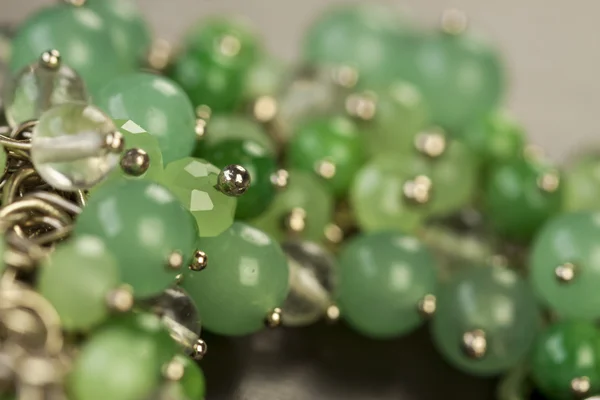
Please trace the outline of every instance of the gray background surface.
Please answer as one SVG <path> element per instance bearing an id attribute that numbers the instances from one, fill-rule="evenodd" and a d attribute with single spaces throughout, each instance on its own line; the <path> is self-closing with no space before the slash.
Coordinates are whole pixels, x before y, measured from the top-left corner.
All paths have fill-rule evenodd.
<path id="1" fill-rule="evenodd" d="M 563 159 L 576 150 L 590 143 L 600 143 L 600 0 L 435 0 L 370 0 L 374 2 L 396 6 L 423 23 L 432 25 L 436 23 L 441 11 L 447 8 L 460 8 L 470 15 L 472 28 L 491 36 L 505 54 L 511 77 L 511 86 L 506 104 L 524 123 L 533 142 L 545 148 L 548 154 L 555 159 Z M 137 0 L 154 27 L 157 35 L 175 41 L 184 29 L 201 16 L 217 12 L 235 13 L 249 17 L 263 34 L 270 49 L 287 59 L 294 59 L 302 32 L 318 12 L 329 4 L 341 3 L 345 0 Z M 0 0 L 0 21 L 18 21 L 37 8 L 55 0 Z"/>

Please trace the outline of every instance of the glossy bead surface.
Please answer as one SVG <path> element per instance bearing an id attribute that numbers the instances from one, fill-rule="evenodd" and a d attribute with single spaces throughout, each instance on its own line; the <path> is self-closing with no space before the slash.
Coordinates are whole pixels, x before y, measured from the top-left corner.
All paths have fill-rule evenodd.
<path id="1" fill-rule="evenodd" d="M 539 299 L 546 305 L 563 317 L 586 319 L 592 321 L 600 317 L 600 295 L 597 290 L 600 280 L 600 273 L 596 267 L 600 248 L 600 215 L 590 212 L 581 211 L 558 216 L 549 221 L 536 236 L 530 255 L 530 277 L 534 291 Z M 570 262 L 574 267 L 574 274 L 571 281 L 561 280 L 556 273 L 556 268 Z"/>
<path id="2" fill-rule="evenodd" d="M 343 117 L 331 117 L 312 120 L 302 125 L 298 128 L 289 146 L 288 163 L 290 168 L 316 172 L 319 168 L 320 163 L 326 162 L 333 164 L 332 176 L 327 177 L 327 184 L 336 196 L 341 196 L 347 192 L 354 176 L 361 166 L 365 158 L 365 150 L 362 136 L 357 127 L 352 121 Z"/>
<path id="3" fill-rule="evenodd" d="M 535 300 L 527 283 L 513 271 L 500 267 L 483 266 L 466 268 L 438 287 L 437 298 L 437 308 L 431 326 L 433 342 L 448 362 L 466 372 L 477 375 L 492 375 L 501 373 L 514 366 L 528 353 L 536 337 L 541 320 Z M 482 330 L 485 334 L 485 352 L 479 359 L 469 357 L 463 347 L 464 334 L 474 330 Z"/>
<path id="4" fill-rule="evenodd" d="M 537 338 L 531 357 L 531 374 L 537 387 L 553 399 L 570 399 L 574 398 L 571 386 L 571 381 L 576 378 L 587 377 L 590 383 L 590 394 L 598 393 L 600 389 L 600 335 L 596 326 L 591 323 L 579 321 L 560 321 L 550 326 Z"/>
<path id="5" fill-rule="evenodd" d="M 558 170 L 543 162 L 518 159 L 497 166 L 488 176 L 484 194 L 484 204 L 490 223 L 499 234 L 512 239 L 523 241 L 529 240 L 546 221 L 560 211 L 562 206 L 562 183 Z"/>
<path id="6" fill-rule="evenodd" d="M 91 328 L 107 317 L 108 313 L 107 298 L 110 291 L 116 289 L 120 283 L 119 272 L 116 261 L 102 241 L 94 236 L 81 235 L 64 244 L 60 245 L 42 265 L 38 283 L 39 292 L 49 301 L 60 316 L 62 327 L 67 330 L 83 330 Z"/>
<path id="7" fill-rule="evenodd" d="M 166 78 L 150 74 L 138 73 L 123 76 L 110 81 L 101 91 L 95 100 L 96 104 L 114 119 L 131 120 L 158 139 L 164 162 L 167 163 L 192 154 L 196 139 L 195 130 L 196 119 L 193 107 L 188 98 L 178 85 Z"/>
<path id="8" fill-rule="evenodd" d="M 45 112 L 40 118 L 39 123 L 35 126 L 31 143 L 31 160 L 36 170 L 45 181 L 55 188 L 68 191 L 90 188 L 107 177 L 118 164 L 120 156 L 120 147 L 110 148 L 121 140 L 114 136 L 116 128 L 111 119 L 96 107 L 82 103 L 70 103 L 55 107 Z"/>
<path id="9" fill-rule="evenodd" d="M 58 68 L 44 67 L 40 61 L 23 68 L 14 78 L 8 80 L 4 93 L 3 100 L 6 118 L 11 126 L 16 126 L 26 121 L 38 119 L 44 111 L 61 104 L 73 102 L 88 102 L 88 94 L 83 81 L 75 71 L 67 66 L 61 64 Z"/>
<path id="10" fill-rule="evenodd" d="M 566 168 L 565 173 L 564 200 L 564 210 L 569 211 L 592 210 L 600 210 L 600 158 L 593 155 L 588 155 L 580 158 Z"/>
<path id="11" fill-rule="evenodd" d="M 274 156 L 266 149 L 256 142 L 249 140 L 230 139 L 222 141 L 213 145 L 202 147 L 199 155 L 220 168 L 235 164 L 240 165 L 246 169 L 251 177 L 250 186 L 243 195 L 238 198 L 235 216 L 239 219 L 248 219 L 257 217 L 268 208 L 275 195 L 275 189 L 271 181 L 271 175 L 276 172 L 277 168 Z"/>
<path id="12" fill-rule="evenodd" d="M 390 338 L 404 334 L 418 327 L 423 320 L 418 311 L 418 303 L 424 296 L 435 292 L 436 281 L 435 260 L 432 255 L 418 240 L 413 237 L 391 232 L 380 232 L 361 236 L 347 244 L 340 254 L 338 276 L 337 301 L 343 318 L 355 329 L 365 335 L 375 338 Z"/>
<path id="13" fill-rule="evenodd" d="M 12 74 L 16 73 L 37 60 L 44 51 L 54 49 L 60 52 L 63 63 L 76 71 L 84 80 L 90 92 L 94 94 L 107 82 L 125 71 L 120 60 L 120 55 L 114 44 L 110 31 L 110 25 L 94 11 L 83 7 L 75 7 L 68 5 L 56 5 L 44 8 L 27 19 L 19 28 L 13 40 L 10 67 Z M 86 51 L 92 47 L 95 51 Z M 81 47 L 85 43 L 86 48 Z"/>
<path id="14" fill-rule="evenodd" d="M 260 330 L 268 313 L 274 309 L 282 305 L 287 295 L 289 275 L 286 258 L 279 245 L 263 232 L 240 222 L 235 222 L 230 228 L 217 237 L 200 239 L 198 245 L 209 257 L 210 267 L 200 273 L 190 271 L 185 274 L 182 285 L 196 303 L 205 327 L 213 333 L 232 336 L 246 335 Z"/>
<path id="15" fill-rule="evenodd" d="M 100 237 L 111 250 L 117 260 L 123 281 L 132 286 L 135 296 L 141 298 L 156 295 L 172 284 L 175 276 L 178 272 L 176 268 L 170 268 L 169 263 L 170 256 L 174 253 L 179 253 L 182 259 L 183 267 L 187 265 L 195 250 L 195 242 L 198 236 L 198 228 L 193 218 L 171 191 L 156 183 L 144 180 L 121 180 L 104 185 L 94 192 L 77 221 L 75 234 L 91 234 Z"/>
<path id="16" fill-rule="evenodd" d="M 206 129 L 206 133 L 202 140 L 198 145 L 198 151 L 202 152 L 202 147 L 211 147 L 223 141 L 232 139 L 243 140 L 249 140 L 257 142 L 264 148 L 268 150 L 269 154 L 275 154 L 275 145 L 272 139 L 268 135 L 264 128 L 257 123 L 245 117 L 233 114 L 212 115 L 208 123 Z"/>
<path id="17" fill-rule="evenodd" d="M 204 399 L 206 390 L 206 384 L 204 374 L 196 362 L 192 361 L 189 357 L 178 356 L 177 359 L 184 367 L 184 374 L 179 383 L 188 399 L 192 400 L 195 399 Z"/>
<path id="18" fill-rule="evenodd" d="M 201 237 L 217 236 L 230 227 L 234 220 L 235 211 L 238 200 L 234 197 L 227 196 L 216 189 L 217 181 L 220 169 L 202 159 L 187 157 L 168 164 L 165 170 L 162 182 L 174 193 L 194 217 L 199 228 Z"/>
<path id="19" fill-rule="evenodd" d="M 156 137 L 147 132 L 140 126 L 131 120 L 114 120 L 114 122 L 125 141 L 125 149 L 141 149 L 148 155 L 149 161 L 149 166 L 145 173 L 138 176 L 133 176 L 125 173 L 122 167 L 112 176 L 124 177 L 127 179 L 139 179 L 158 180 L 162 177 L 163 171 L 163 159 L 159 143 Z"/>

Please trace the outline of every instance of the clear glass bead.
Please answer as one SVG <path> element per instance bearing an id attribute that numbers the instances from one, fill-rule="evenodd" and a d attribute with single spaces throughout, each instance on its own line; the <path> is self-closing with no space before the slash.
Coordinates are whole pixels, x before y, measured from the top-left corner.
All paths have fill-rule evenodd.
<path id="1" fill-rule="evenodd" d="M 82 103 L 72 103 L 58 106 L 43 113 L 34 131 L 31 146 L 31 159 L 34 166 L 42 178 L 53 187 L 67 191 L 72 191 L 90 188 L 102 180 L 118 165 L 123 145 L 122 136 L 118 133 L 112 120 L 96 107 Z"/>
<path id="2" fill-rule="evenodd" d="M 83 81 L 74 70 L 64 65 L 53 67 L 44 66 L 42 62 L 37 62 L 24 68 L 12 79 L 7 80 L 4 93 L 5 115 L 8 122 L 11 126 L 16 126 L 26 121 L 39 119 L 42 113 L 57 105 L 75 102 L 88 102 L 88 94 Z"/>
<path id="3" fill-rule="evenodd" d="M 281 245 L 287 255 L 290 272 L 290 290 L 282 308 L 283 324 L 287 326 L 304 326 L 309 325 L 317 321 L 323 316 L 330 305 L 336 279 L 336 267 L 334 259 L 328 252 L 318 245 L 310 242 L 288 242 Z"/>

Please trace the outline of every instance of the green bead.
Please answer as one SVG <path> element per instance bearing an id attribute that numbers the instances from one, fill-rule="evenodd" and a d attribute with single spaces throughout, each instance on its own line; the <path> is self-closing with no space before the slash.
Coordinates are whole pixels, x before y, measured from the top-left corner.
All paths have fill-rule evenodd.
<path id="1" fill-rule="evenodd" d="M 274 96 L 278 94 L 285 78 L 287 71 L 283 62 L 269 55 L 263 55 L 251 65 L 247 73 L 244 86 L 244 99 L 248 101 L 254 100 L 262 96 Z"/>
<path id="2" fill-rule="evenodd" d="M 64 244 L 59 245 L 49 258 L 43 262 L 38 280 L 38 287 L 40 292 L 52 305 L 60 317 L 63 328 L 67 330 L 83 330 L 91 328 L 106 318 L 108 314 L 107 297 L 111 290 L 115 290 L 120 283 L 119 272 L 116 261 L 102 241 L 94 236 L 81 235 Z"/>
<path id="3" fill-rule="evenodd" d="M 185 267 L 192 256 L 198 235 L 198 228 L 192 216 L 171 191 L 156 183 L 144 180 L 119 180 L 102 186 L 94 192 L 77 221 L 74 234 L 89 234 L 99 236 L 115 256 L 124 282 L 132 286 L 135 296 L 142 298 L 158 294 L 172 283 L 179 270 L 169 265 L 171 257 L 174 253 L 180 253 Z"/>
<path id="4" fill-rule="evenodd" d="M 204 374 L 199 365 L 188 357 L 181 356 L 177 356 L 177 360 L 184 366 L 184 374 L 179 382 L 186 397 L 190 399 L 194 399 L 199 400 L 204 399 L 205 396 L 206 386 Z"/>
<path id="5" fill-rule="evenodd" d="M 260 330 L 268 313 L 282 305 L 287 295 L 289 274 L 286 257 L 278 244 L 263 232 L 240 222 L 235 222 L 228 230 L 213 238 L 200 238 L 198 247 L 208 255 L 209 267 L 200 273 L 189 271 L 185 275 L 181 286 L 185 289 L 196 304 L 204 326 L 210 331 L 218 334 L 236 336 L 249 334 Z"/>
<path id="6" fill-rule="evenodd" d="M 174 193 L 195 218 L 202 237 L 217 236 L 231 226 L 234 220 L 237 201 L 235 197 L 229 197 L 216 189 L 217 181 L 220 169 L 202 159 L 188 157 L 168 164 L 165 170 L 162 182 Z"/>
<path id="7" fill-rule="evenodd" d="M 58 50 L 64 63 L 75 70 L 85 81 L 91 93 L 94 94 L 107 82 L 125 71 L 122 64 L 118 50 L 115 46 L 110 33 L 110 24 L 90 9 L 68 5 L 55 5 L 41 10 L 30 17 L 20 26 L 12 42 L 12 52 L 10 64 L 10 70 L 14 74 L 26 66 L 38 60 L 42 53 L 51 49 Z M 86 49 L 81 49 L 84 42 Z"/>
<path id="8" fill-rule="evenodd" d="M 420 89 L 428 103 L 434 123 L 456 134 L 473 122 L 494 110 L 502 98 L 505 85 L 505 79 L 503 67 L 499 54 L 488 44 L 478 38 L 468 34 L 453 35 L 444 33 L 439 33 L 424 37 L 415 45 L 411 55 L 398 60 L 403 77 L 414 84 Z"/>
<path id="9" fill-rule="evenodd" d="M 99 107 L 114 119 L 125 120 L 131 120 L 158 139 L 164 162 L 168 163 L 191 154 L 195 145 L 196 137 L 195 131 L 196 119 L 193 107 L 188 98 L 178 85 L 166 78 L 160 76 L 142 73 L 137 73 L 124 76 L 111 80 L 101 91 L 99 95 L 95 100 Z"/>
<path id="10" fill-rule="evenodd" d="M 233 164 L 239 164 L 249 172 L 251 179 L 250 186 L 246 192 L 239 198 L 235 215 L 237 219 L 248 219 L 257 217 L 268 208 L 275 195 L 275 188 L 271 181 L 271 175 L 277 171 L 276 161 L 269 151 L 256 142 L 249 140 L 230 139 L 219 142 L 213 145 L 202 147 L 199 155 L 220 168 Z"/>
<path id="11" fill-rule="evenodd" d="M 540 161 L 516 159 L 497 166 L 491 172 L 488 177 L 484 195 L 486 215 L 494 229 L 500 234 L 514 240 L 525 241 L 531 239 L 538 229 L 550 218 L 559 212 L 562 206 L 562 188 L 559 172 L 554 168 Z"/>
<path id="12" fill-rule="evenodd" d="M 125 145 L 127 150 L 132 149 L 141 149 L 148 155 L 149 161 L 149 166 L 146 172 L 139 176 L 127 175 L 120 167 L 113 173 L 109 179 L 121 178 L 132 179 L 145 179 L 157 181 L 162 177 L 163 171 L 163 159 L 159 143 L 156 137 L 147 132 L 140 126 L 131 120 L 113 120 L 125 140 Z"/>
<path id="13" fill-rule="evenodd" d="M 564 210 L 569 211 L 592 210 L 600 210 L 600 158 L 592 155 L 590 156 L 585 156 L 577 160 L 571 165 L 568 166 L 565 172 L 564 203 Z"/>
<path id="14" fill-rule="evenodd" d="M 363 138 L 356 125 L 350 120 L 343 117 L 330 117 L 312 120 L 298 127 L 289 147 L 288 159 L 289 167 L 306 171 L 317 171 L 321 163 L 329 163 L 333 165 L 333 172 L 326 182 L 336 196 L 343 196 L 349 188 L 354 176 L 361 167 L 365 157 L 365 149 L 363 143 Z"/>
<path id="15" fill-rule="evenodd" d="M 315 242 L 321 242 L 324 238 L 326 225 L 333 220 L 334 201 L 330 192 L 321 180 L 312 173 L 292 169 L 289 173 L 288 185 L 284 190 L 276 194 L 275 198 L 269 208 L 257 218 L 249 222 L 254 226 L 264 231 L 279 241 L 283 241 L 287 236 L 288 232 L 285 226 L 285 220 L 293 210 L 302 209 L 305 213 L 304 227 L 299 234 L 303 239 Z"/>
<path id="16" fill-rule="evenodd" d="M 424 321 L 418 311 L 419 301 L 429 294 L 434 294 L 436 283 L 435 259 L 431 253 L 414 237 L 392 232 L 380 232 L 362 236 L 346 245 L 340 254 L 338 276 L 337 299 L 343 318 L 354 328 L 363 334 L 376 338 L 391 338 L 410 332 Z"/>
<path id="17" fill-rule="evenodd" d="M 212 115 L 208 123 L 206 129 L 207 133 L 199 143 L 198 146 L 200 152 L 203 147 L 210 147 L 222 141 L 230 139 L 249 140 L 255 141 L 268 150 L 269 154 L 276 154 L 276 149 L 275 144 L 264 128 L 256 122 L 246 117 L 233 114 Z"/>
<path id="18" fill-rule="evenodd" d="M 501 373 L 516 365 L 528 352 L 533 344 L 541 320 L 534 297 L 527 283 L 512 270 L 499 267 L 483 266 L 469 268 L 460 272 L 438 288 L 436 306 L 431 328 L 434 344 L 449 363 L 470 374 L 487 376 Z M 483 330 L 486 346 L 480 358 L 470 356 L 465 349 L 465 333 Z"/>
<path id="19" fill-rule="evenodd" d="M 590 212 L 581 211 L 573 213 L 560 215 L 548 222 L 537 235 L 530 254 L 530 277 L 534 291 L 540 300 L 563 317 L 587 319 L 592 321 L 600 317 L 600 294 L 597 290 L 600 284 L 600 272 L 597 267 L 598 263 L 598 244 L 600 240 L 600 215 Z M 572 279 L 562 278 L 561 267 L 574 268 Z"/>
<path id="20" fill-rule="evenodd" d="M 589 394 L 597 394 L 600 389 L 600 335 L 596 326 L 589 322 L 575 321 L 562 321 L 552 325 L 543 332 L 536 340 L 531 359 L 531 375 L 537 387 L 551 399 L 557 399 L 569 400 L 575 397 L 571 386 L 571 381 L 577 378 L 588 377 L 590 385 Z"/>

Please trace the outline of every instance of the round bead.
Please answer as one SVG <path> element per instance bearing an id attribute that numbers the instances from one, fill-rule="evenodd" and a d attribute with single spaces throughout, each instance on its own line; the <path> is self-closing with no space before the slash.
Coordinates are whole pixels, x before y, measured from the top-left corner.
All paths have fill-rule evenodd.
<path id="1" fill-rule="evenodd" d="M 589 155 L 576 160 L 573 164 L 568 166 L 565 172 L 564 200 L 564 210 L 569 211 L 592 210 L 600 210 L 600 158 L 593 155 Z"/>
<path id="2" fill-rule="evenodd" d="M 45 181 L 55 188 L 68 191 L 90 188 L 105 178 L 119 163 L 122 141 L 122 137 L 116 132 L 116 128 L 112 121 L 100 110 L 94 106 L 83 103 L 70 103 L 55 107 L 47 111 L 40 117 L 39 122 L 34 129 L 31 145 L 31 160 L 36 170 Z"/>
<path id="3" fill-rule="evenodd" d="M 144 180 L 119 180 L 102 186 L 96 190 L 78 219 L 75 229 L 75 234 L 91 234 L 100 237 L 111 250 L 117 260 L 123 281 L 133 288 L 135 296 L 141 298 L 156 295 L 172 284 L 177 271 L 177 264 L 181 267 L 186 266 L 195 251 L 195 242 L 198 236 L 198 228 L 193 218 L 171 191 L 156 183 Z M 178 255 L 180 263 L 170 265 L 174 255 Z"/>
<path id="4" fill-rule="evenodd" d="M 600 272 L 597 268 L 598 244 L 600 240 L 600 215 L 583 211 L 558 216 L 549 221 L 537 235 L 532 248 L 530 258 L 530 276 L 535 293 L 545 304 L 554 310 L 562 317 L 580 318 L 592 321 L 600 317 L 600 294 L 597 289 L 600 284 Z M 560 272 L 562 267 L 569 268 L 569 263 L 573 268 L 573 273 L 571 277 L 565 277 Z"/>
<path id="5" fill-rule="evenodd" d="M 261 329 L 268 312 L 282 305 L 287 295 L 289 274 L 285 255 L 278 244 L 264 233 L 241 222 L 235 222 L 230 228 L 217 237 L 200 239 L 198 247 L 208 255 L 210 266 L 199 274 L 193 271 L 186 272 L 182 285 L 196 303 L 205 327 L 213 333 L 233 336 L 250 334 Z"/>
<path id="6" fill-rule="evenodd" d="M 503 372 L 517 364 L 529 351 L 537 334 L 541 320 L 535 300 L 527 283 L 514 272 L 505 268 L 485 266 L 468 268 L 458 273 L 439 287 L 437 294 L 437 307 L 431 327 L 433 339 L 436 346 L 449 363 L 466 372 L 477 375 L 493 375 Z M 471 351 L 477 350 L 481 352 L 469 354 L 464 347 L 477 344 L 468 342 L 468 338 L 475 339 L 475 332 L 483 335 L 483 343 L 479 340 L 479 347 L 472 347 Z"/>
<path id="7" fill-rule="evenodd" d="M 235 197 L 228 196 L 220 192 L 216 187 L 220 170 L 205 160 L 188 157 L 168 164 L 164 172 L 163 181 L 165 185 L 173 191 L 195 218 L 202 237 L 217 236 L 230 227 L 234 220 L 237 201 Z"/>
<path id="8" fill-rule="evenodd" d="M 98 106 L 114 119 L 131 120 L 158 139 L 164 162 L 168 163 L 191 154 L 195 145 L 196 137 L 195 131 L 196 119 L 193 107 L 188 98 L 178 85 L 166 78 L 150 74 L 138 73 L 124 76 L 111 80 L 101 91 L 95 100 Z"/>
<path id="9" fill-rule="evenodd" d="M 232 139 L 243 140 L 250 140 L 258 143 L 272 155 L 276 153 L 275 145 L 272 139 L 268 135 L 266 131 L 257 123 L 245 117 L 233 114 L 212 115 L 208 123 L 207 128 L 207 132 L 198 146 L 201 152 L 203 147 L 211 147 L 223 141 Z"/>
<path id="10" fill-rule="evenodd" d="M 347 244 L 340 254 L 339 261 L 337 299 L 342 316 L 352 327 L 365 335 L 375 338 L 390 338 L 404 334 L 418 327 L 423 321 L 418 309 L 418 302 L 427 294 L 434 294 L 436 283 L 435 261 L 432 254 L 414 237 L 391 232 L 379 232 L 373 234 L 363 235 Z"/>
<path id="11" fill-rule="evenodd" d="M 178 356 L 176 360 L 184 366 L 184 374 L 179 383 L 183 390 L 184 395 L 190 400 L 197 399 L 204 399 L 206 390 L 206 384 L 204 374 L 196 362 L 192 361 L 189 357 Z"/>
<path id="12" fill-rule="evenodd" d="M 287 71 L 283 62 L 269 55 L 261 55 L 259 59 L 253 63 L 247 73 L 244 86 L 244 99 L 249 100 L 253 100 L 263 96 L 273 96 L 277 94 L 281 88 L 285 75 Z"/>
<path id="13" fill-rule="evenodd" d="M 596 326 L 591 323 L 579 321 L 561 321 L 552 325 L 542 332 L 536 340 L 531 359 L 531 375 L 537 387 L 551 398 L 568 400 L 576 397 L 571 385 L 574 379 L 585 377 L 589 380 L 590 386 L 589 394 L 597 393 L 600 389 L 600 335 Z"/>
<path id="14" fill-rule="evenodd" d="M 357 127 L 351 120 L 341 117 L 316 119 L 303 125 L 298 128 L 289 146 L 288 160 L 290 168 L 316 172 L 327 179 L 328 185 L 336 196 L 341 196 L 346 193 L 356 172 L 360 169 L 365 157 L 365 151 L 362 137 Z M 330 165 L 325 171 L 321 171 L 323 165 Z"/>
<path id="15" fill-rule="evenodd" d="M 275 189 L 271 181 L 271 175 L 277 171 L 276 161 L 269 151 L 256 142 L 249 140 L 230 139 L 221 141 L 213 145 L 201 147 L 200 155 L 218 167 L 222 168 L 234 164 L 240 165 L 247 170 L 250 176 L 250 187 L 239 197 L 235 216 L 239 219 L 246 219 L 255 218 L 265 211 L 272 201 L 275 194 Z"/>
<path id="16" fill-rule="evenodd" d="M 60 64 L 56 67 L 43 66 L 43 61 L 39 61 L 24 68 L 13 78 L 8 80 L 3 99 L 6 119 L 11 126 L 16 126 L 27 121 L 39 119 L 42 113 L 55 106 L 62 104 L 74 102 L 88 102 L 88 95 L 83 81 L 76 72 L 67 66 Z"/>
<path id="17" fill-rule="evenodd" d="M 64 244 L 61 244 L 41 266 L 38 281 L 38 287 L 41 293 L 52 305 L 60 317 L 63 328 L 67 330 L 83 330 L 91 328 L 107 317 L 108 313 L 107 298 L 111 290 L 115 290 L 120 283 L 118 267 L 114 258 L 101 240 L 93 236 L 81 235 Z"/>
<path id="18" fill-rule="evenodd" d="M 280 241 L 285 239 L 289 232 L 286 228 L 284 222 L 293 210 L 304 210 L 304 227 L 295 233 L 303 239 L 321 243 L 325 235 L 325 227 L 333 220 L 334 200 L 322 181 L 312 173 L 296 170 L 290 170 L 288 186 L 282 191 L 276 194 L 275 198 L 269 208 L 260 216 L 252 221 L 251 224 L 263 230 L 273 237 Z"/>
<path id="19" fill-rule="evenodd" d="M 91 93 L 96 94 L 99 88 L 106 82 L 124 72 L 119 53 L 113 42 L 110 32 L 110 25 L 94 11 L 83 7 L 75 7 L 68 5 L 56 5 L 42 9 L 21 24 L 12 42 L 12 52 L 10 64 L 10 71 L 14 74 L 37 60 L 43 52 L 54 49 L 60 52 L 63 63 L 74 69 L 84 80 Z M 83 51 L 82 43 L 90 50 Z"/>
<path id="20" fill-rule="evenodd" d="M 529 240 L 546 221 L 560 211 L 562 206 L 562 189 L 560 176 L 557 170 L 546 164 L 531 160 L 531 161 L 517 159 L 497 166 L 488 176 L 484 197 L 485 208 L 490 222 L 498 233 L 509 238 L 522 241 Z"/>
<path id="21" fill-rule="evenodd" d="M 281 245 L 287 256 L 290 273 L 290 288 L 289 293 L 282 307 L 282 323 L 287 326 L 305 326 L 317 322 L 325 313 L 332 302 L 332 294 L 336 285 L 337 267 L 333 256 L 317 244 L 309 242 L 291 241 Z"/>

